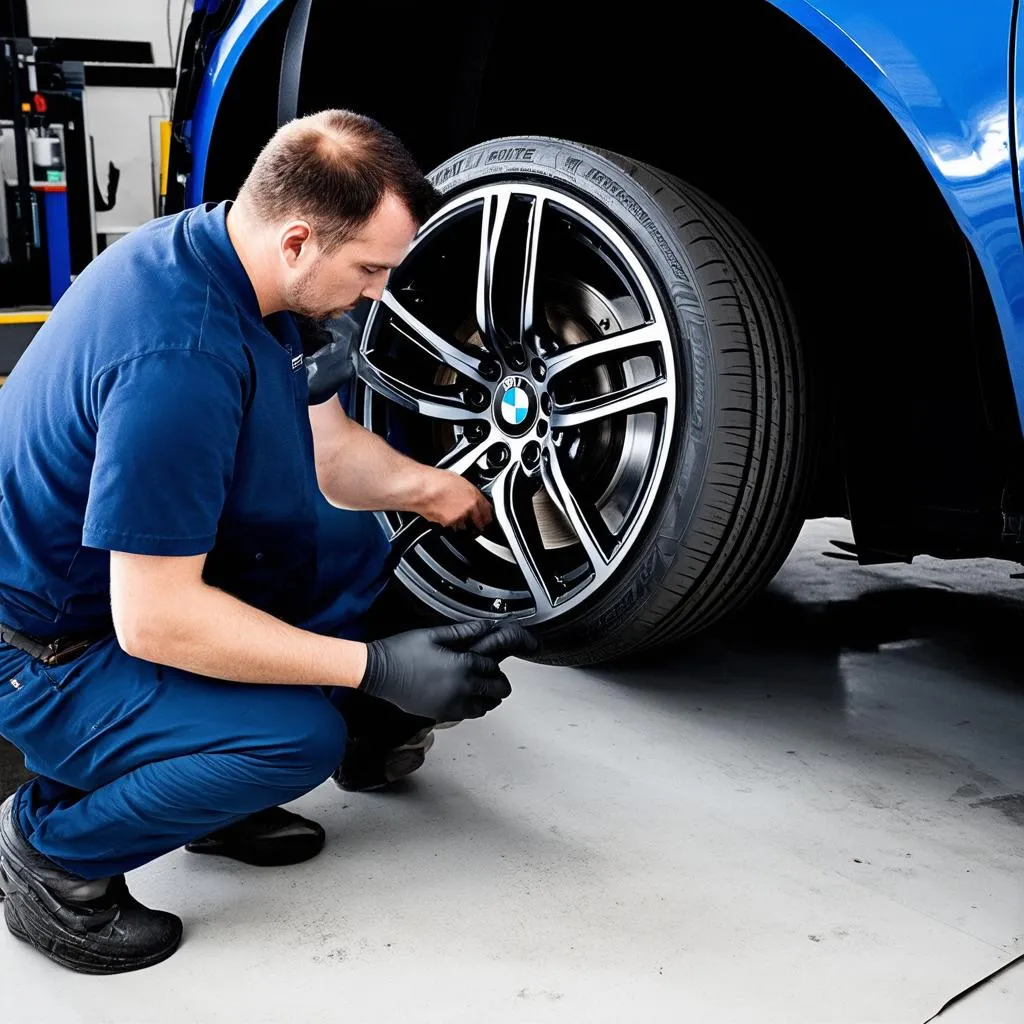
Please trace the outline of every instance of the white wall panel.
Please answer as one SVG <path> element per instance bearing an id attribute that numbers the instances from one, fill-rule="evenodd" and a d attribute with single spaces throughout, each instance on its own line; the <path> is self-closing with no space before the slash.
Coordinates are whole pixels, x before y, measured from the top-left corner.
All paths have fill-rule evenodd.
<path id="1" fill-rule="evenodd" d="M 96 87 L 86 89 L 86 110 L 90 131 L 93 136 L 100 187 L 105 190 L 107 162 L 112 160 L 122 171 L 116 207 L 108 212 L 97 215 L 97 231 L 128 230 L 155 216 L 149 118 L 168 115 L 168 91 Z M 177 40 L 179 20 L 186 5 L 191 10 L 190 0 L 107 0 L 28 0 L 30 30 L 34 36 L 63 36 L 151 42 L 156 65 L 168 66 L 173 62 L 168 42 L 168 19 L 172 44 Z"/>

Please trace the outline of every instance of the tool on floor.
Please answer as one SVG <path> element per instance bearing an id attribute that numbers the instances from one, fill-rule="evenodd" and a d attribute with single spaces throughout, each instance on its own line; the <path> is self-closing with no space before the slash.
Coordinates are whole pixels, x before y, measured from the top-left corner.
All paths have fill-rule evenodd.
<path id="1" fill-rule="evenodd" d="M 1024 963 L 1024 954 L 1020 954 L 1011 960 L 997 968 L 976 982 L 964 989 L 947 1001 L 943 1005 L 938 1011 L 922 1023 L 929 1024 L 934 1021 L 947 1009 L 987 983 L 1016 965 Z"/>

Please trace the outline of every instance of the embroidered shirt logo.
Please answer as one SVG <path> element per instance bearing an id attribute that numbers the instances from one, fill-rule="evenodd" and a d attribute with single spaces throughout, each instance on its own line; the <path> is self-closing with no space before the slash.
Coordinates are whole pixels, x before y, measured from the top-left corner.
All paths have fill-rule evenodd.
<path id="1" fill-rule="evenodd" d="M 22 683 L 21 685 L 20 681 L 15 678 L 11 678 L 9 681 L 12 688 L 16 690 L 21 688 Z"/>
<path id="2" fill-rule="evenodd" d="M 303 355 L 296 355 L 291 362 L 291 369 L 296 372 L 303 364 Z"/>

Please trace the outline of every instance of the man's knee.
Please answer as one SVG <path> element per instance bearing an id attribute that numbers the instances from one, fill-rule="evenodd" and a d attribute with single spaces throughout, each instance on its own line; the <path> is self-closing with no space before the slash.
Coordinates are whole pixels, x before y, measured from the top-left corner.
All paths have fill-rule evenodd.
<path id="1" fill-rule="evenodd" d="M 317 690 L 315 695 L 309 691 L 303 691 L 303 699 L 293 702 L 293 706 L 280 716 L 281 727 L 278 749 L 269 761 L 274 762 L 282 755 L 281 761 L 289 764 L 287 775 L 307 790 L 313 788 L 331 775 L 343 758 L 347 741 L 347 727 L 341 715 Z"/>
<path id="2" fill-rule="evenodd" d="M 345 721 L 332 705 L 325 702 L 324 711 L 307 734 L 306 739 L 310 770 L 310 777 L 317 785 L 332 775 L 344 756 L 347 741 L 347 729 Z"/>

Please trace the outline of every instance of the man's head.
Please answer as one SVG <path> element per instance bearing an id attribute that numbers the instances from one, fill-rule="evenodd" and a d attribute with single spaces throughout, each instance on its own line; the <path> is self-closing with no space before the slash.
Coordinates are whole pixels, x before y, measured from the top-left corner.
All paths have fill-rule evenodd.
<path id="1" fill-rule="evenodd" d="M 260 154 L 239 193 L 235 207 L 242 217 L 229 217 L 229 231 L 256 289 L 264 314 L 284 308 L 314 319 L 327 319 L 353 307 L 362 298 L 379 299 L 387 282 L 389 271 L 403 259 L 418 228 L 435 211 L 439 198 L 401 142 L 392 133 L 370 118 L 343 110 L 328 110 L 289 122 L 272 137 Z"/>

